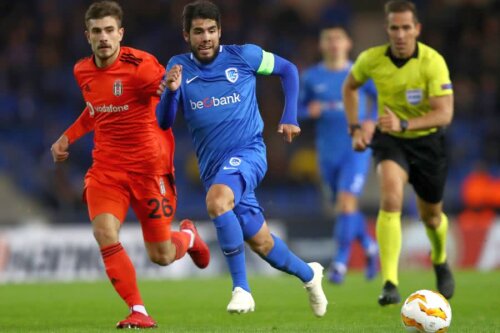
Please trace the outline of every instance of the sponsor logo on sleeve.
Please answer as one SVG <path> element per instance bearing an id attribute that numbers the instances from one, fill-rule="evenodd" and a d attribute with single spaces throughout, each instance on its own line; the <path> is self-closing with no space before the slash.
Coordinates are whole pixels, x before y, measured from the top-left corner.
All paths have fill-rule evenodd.
<path id="1" fill-rule="evenodd" d="M 451 90 L 452 88 L 452 83 L 445 83 L 447 84 L 442 84 L 441 87 L 442 90 Z"/>

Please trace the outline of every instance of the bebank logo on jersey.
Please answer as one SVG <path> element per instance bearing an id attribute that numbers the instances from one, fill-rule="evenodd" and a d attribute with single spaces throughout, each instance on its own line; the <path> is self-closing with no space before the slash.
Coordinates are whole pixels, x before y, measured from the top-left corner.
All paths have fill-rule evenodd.
<path id="1" fill-rule="evenodd" d="M 226 77 L 229 82 L 234 83 L 238 80 L 238 76 L 239 77 L 237 68 L 232 67 L 225 70 Z"/>
<path id="2" fill-rule="evenodd" d="M 112 104 L 107 105 L 105 104 L 94 107 L 91 103 L 87 101 L 86 104 L 88 108 L 90 116 L 94 118 L 95 112 L 108 113 L 112 113 L 128 111 L 129 110 L 129 106 L 128 104 L 122 105 L 118 105 L 116 106 Z"/>
<path id="3" fill-rule="evenodd" d="M 218 98 L 213 96 L 211 97 L 207 97 L 199 101 L 195 101 L 189 100 L 190 104 L 192 110 L 200 110 L 206 108 L 216 107 L 221 106 L 238 103 L 242 102 L 241 101 L 241 97 L 239 93 L 234 93 L 231 95 L 225 96 Z"/>

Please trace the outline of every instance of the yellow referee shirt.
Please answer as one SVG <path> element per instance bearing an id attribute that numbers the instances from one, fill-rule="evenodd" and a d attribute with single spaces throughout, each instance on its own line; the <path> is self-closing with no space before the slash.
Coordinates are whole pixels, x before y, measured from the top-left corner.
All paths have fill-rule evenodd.
<path id="1" fill-rule="evenodd" d="M 398 67 L 394 64 L 389 55 L 389 44 L 373 47 L 361 53 L 352 67 L 351 72 L 356 81 L 363 83 L 371 78 L 376 85 L 378 97 L 378 110 L 379 116 L 383 111 L 386 104 L 400 119 L 408 119 L 421 116 L 430 111 L 429 97 L 449 95 L 453 93 L 452 86 L 447 66 L 443 58 L 438 52 L 426 45 L 418 42 L 415 54 L 403 66 Z M 422 130 L 410 130 L 403 133 L 390 133 L 395 136 L 409 138 L 419 137 L 435 132 L 437 128 Z"/>

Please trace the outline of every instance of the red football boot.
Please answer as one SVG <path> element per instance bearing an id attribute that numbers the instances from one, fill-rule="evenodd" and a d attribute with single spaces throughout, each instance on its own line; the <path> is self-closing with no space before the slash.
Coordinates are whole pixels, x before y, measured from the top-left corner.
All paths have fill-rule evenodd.
<path id="1" fill-rule="evenodd" d="M 129 329 L 156 328 L 157 324 L 152 317 L 145 315 L 139 312 L 133 311 L 127 317 L 127 318 L 117 323 L 116 327 L 119 329 Z"/>
<path id="2" fill-rule="evenodd" d="M 180 224 L 180 230 L 191 230 L 194 235 L 194 241 L 193 246 L 189 249 L 187 251 L 190 256 L 197 267 L 202 269 L 207 267 L 209 263 L 210 259 L 210 251 L 207 245 L 202 239 L 197 230 L 193 222 L 185 218 Z"/>

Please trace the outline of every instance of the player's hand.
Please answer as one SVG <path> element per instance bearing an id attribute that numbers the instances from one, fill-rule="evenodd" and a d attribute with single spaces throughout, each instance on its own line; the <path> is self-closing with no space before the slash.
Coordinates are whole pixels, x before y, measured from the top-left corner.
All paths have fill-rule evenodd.
<path id="1" fill-rule="evenodd" d="M 68 147 L 69 149 L 69 140 L 67 136 L 63 134 L 51 147 L 51 152 L 54 162 L 62 162 L 66 160 L 69 156 Z"/>
<path id="2" fill-rule="evenodd" d="M 283 135 L 285 141 L 289 143 L 291 143 L 296 136 L 300 135 L 300 131 L 301 133 L 300 127 L 290 124 L 279 124 L 277 132 Z"/>
<path id="3" fill-rule="evenodd" d="M 182 65 L 174 65 L 167 73 L 165 80 L 166 82 L 166 87 L 171 91 L 175 91 L 180 87 L 182 78 Z"/>
<path id="4" fill-rule="evenodd" d="M 316 101 L 311 101 L 308 105 L 308 113 L 310 117 L 316 119 L 320 117 L 322 112 L 321 103 L 322 102 Z"/>
<path id="5" fill-rule="evenodd" d="M 400 132 L 401 130 L 400 124 L 400 120 L 392 111 L 389 107 L 385 106 L 384 107 L 384 112 L 378 119 L 378 126 L 381 132 L 385 133 L 390 132 Z"/>
<path id="6" fill-rule="evenodd" d="M 362 128 L 359 129 L 356 129 L 352 134 L 352 146 L 355 151 L 363 151 L 367 149 L 368 145 L 371 141 L 367 140 L 367 136 Z"/>
<path id="7" fill-rule="evenodd" d="M 157 94 L 161 96 L 165 90 L 167 86 L 167 82 L 165 79 L 161 81 L 156 92 Z"/>

